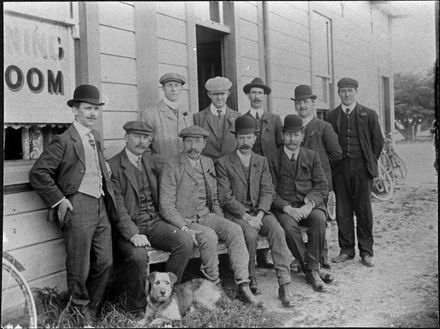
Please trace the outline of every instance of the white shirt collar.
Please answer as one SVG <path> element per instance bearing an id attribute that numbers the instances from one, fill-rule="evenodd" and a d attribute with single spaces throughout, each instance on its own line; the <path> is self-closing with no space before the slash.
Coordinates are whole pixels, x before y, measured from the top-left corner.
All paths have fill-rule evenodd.
<path id="1" fill-rule="evenodd" d="M 349 106 L 347 106 L 343 104 L 341 104 L 342 109 L 345 113 L 346 111 L 346 109 L 349 108 L 349 114 L 351 114 L 351 113 L 355 108 L 357 103 L 355 102 Z"/>
<path id="2" fill-rule="evenodd" d="M 258 109 L 258 110 L 251 107 L 250 110 L 249 109 L 251 115 L 255 118 L 256 118 L 256 113 L 260 114 L 259 115 L 259 119 L 261 119 L 263 115 L 264 111 L 264 109 L 262 108 Z"/>
<path id="3" fill-rule="evenodd" d="M 90 128 L 86 127 L 78 122 L 79 121 L 74 121 L 73 124 L 76 129 L 80 135 L 82 137 L 86 137 L 88 138 L 87 134 L 90 133 L 91 133 L 92 130 Z M 92 136 L 93 138 L 93 133 Z"/>
<path id="4" fill-rule="evenodd" d="M 179 107 L 179 103 L 177 101 L 175 102 L 172 101 L 165 97 L 164 96 L 164 100 L 163 98 L 165 104 L 174 110 L 177 110 Z"/>
<path id="5" fill-rule="evenodd" d="M 237 149 L 236 151 L 239 158 L 242 163 L 245 167 L 247 167 L 249 166 L 252 153 L 251 151 L 249 155 L 245 155 L 243 154 Z"/>
<path id="6" fill-rule="evenodd" d="M 187 156 L 186 156 L 190 163 L 190 164 L 193 168 L 198 164 L 200 164 L 200 158 L 196 160 L 193 160 Z"/>
<path id="7" fill-rule="evenodd" d="M 286 155 L 289 159 L 291 159 L 293 154 L 295 155 L 295 160 L 297 160 L 299 151 L 299 148 L 294 152 L 290 150 L 285 146 L 284 147 L 284 151 Z"/>
<path id="8" fill-rule="evenodd" d="M 126 148 L 125 149 L 126 153 L 128 158 L 131 163 L 137 167 L 137 163 L 138 159 L 142 157 L 142 155 L 138 156 L 134 154 Z"/>
<path id="9" fill-rule="evenodd" d="M 222 111 L 222 115 L 225 115 L 226 109 L 226 105 L 221 108 L 216 108 L 211 102 L 210 109 L 212 114 L 216 116 L 218 116 L 218 110 L 221 110 Z"/>

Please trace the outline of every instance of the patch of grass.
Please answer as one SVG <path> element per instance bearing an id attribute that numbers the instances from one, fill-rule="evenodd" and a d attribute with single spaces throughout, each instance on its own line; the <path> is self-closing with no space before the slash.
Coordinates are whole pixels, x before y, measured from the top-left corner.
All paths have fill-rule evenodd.
<path id="1" fill-rule="evenodd" d="M 180 321 L 173 321 L 173 327 L 178 328 L 255 328 L 259 327 L 270 328 L 279 327 L 282 325 L 281 318 L 278 314 L 246 305 L 237 300 L 229 302 L 224 301 L 220 305 L 223 311 L 219 314 L 208 310 L 196 309 L 188 314 Z M 38 311 L 38 321 L 39 327 L 46 328 L 76 328 L 84 326 L 82 316 L 76 308 L 72 307 L 66 293 L 60 294 L 55 289 L 46 288 L 37 290 Z M 126 298 L 123 294 L 116 296 L 110 296 L 104 301 L 96 327 L 103 328 L 134 328 L 140 319 L 125 311 Z"/>

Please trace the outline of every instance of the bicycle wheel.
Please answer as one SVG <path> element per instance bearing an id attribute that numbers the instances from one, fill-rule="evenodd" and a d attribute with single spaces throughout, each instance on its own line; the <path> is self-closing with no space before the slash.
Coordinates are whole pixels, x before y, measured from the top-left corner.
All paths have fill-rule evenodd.
<path id="1" fill-rule="evenodd" d="M 386 171 L 394 178 L 395 176 L 393 170 L 393 166 L 391 158 L 387 153 L 383 152 L 382 152 L 379 159 Z"/>
<path id="2" fill-rule="evenodd" d="M 372 195 L 379 200 L 383 201 L 387 201 L 392 197 L 394 190 L 394 181 L 393 177 L 389 173 L 389 172 L 384 169 L 382 164 L 383 163 L 379 162 L 379 173 L 378 177 L 374 178 L 373 182 Z"/>
<path id="3" fill-rule="evenodd" d="M 2 285 L 1 318 L 1 328 L 12 325 L 14 329 L 18 325 L 24 328 L 37 328 L 37 315 L 36 308 L 32 293 L 24 278 L 11 261 L 3 257 L 2 260 Z"/>
<path id="4" fill-rule="evenodd" d="M 397 170 L 402 178 L 406 178 L 408 170 L 406 165 L 402 159 L 396 154 L 393 154 L 394 166 L 396 172 Z"/>

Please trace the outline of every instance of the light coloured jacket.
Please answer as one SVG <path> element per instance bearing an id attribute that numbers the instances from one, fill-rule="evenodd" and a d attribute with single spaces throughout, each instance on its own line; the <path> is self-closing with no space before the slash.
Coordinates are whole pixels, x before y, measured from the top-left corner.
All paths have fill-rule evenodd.
<path id="1" fill-rule="evenodd" d="M 181 152 L 178 156 L 173 158 L 166 163 L 161 174 L 159 199 L 160 201 L 160 213 L 163 218 L 171 224 L 179 228 L 185 225 L 190 221 L 195 220 L 197 215 L 197 210 L 195 206 L 198 193 L 198 188 L 194 170 L 191 165 L 185 153 Z M 217 181 L 213 161 L 209 158 L 201 155 L 200 158 L 203 171 L 211 191 L 213 208 L 216 214 L 223 216 L 223 212 L 220 207 L 217 190 Z"/>

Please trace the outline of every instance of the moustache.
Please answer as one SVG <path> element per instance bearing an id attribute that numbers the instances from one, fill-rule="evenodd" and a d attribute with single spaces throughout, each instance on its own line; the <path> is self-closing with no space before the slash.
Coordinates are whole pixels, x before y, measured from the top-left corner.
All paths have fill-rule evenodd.
<path id="1" fill-rule="evenodd" d="M 246 144 L 242 145 L 238 148 L 241 150 L 250 150 L 251 148 L 251 146 Z"/>

